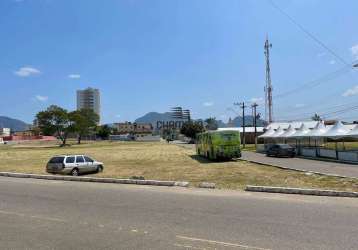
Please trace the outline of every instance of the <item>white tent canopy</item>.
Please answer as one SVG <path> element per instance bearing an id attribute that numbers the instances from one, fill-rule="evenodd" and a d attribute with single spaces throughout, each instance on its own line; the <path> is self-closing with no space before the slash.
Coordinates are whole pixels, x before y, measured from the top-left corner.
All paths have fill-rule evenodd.
<path id="1" fill-rule="evenodd" d="M 346 135 L 346 136 L 356 138 L 358 138 L 358 124 L 354 126 Z"/>
<path id="2" fill-rule="evenodd" d="M 314 128 L 304 135 L 304 137 L 310 137 L 315 138 L 322 137 L 322 135 L 331 127 L 325 126 L 323 122 L 319 122 Z"/>
<path id="3" fill-rule="evenodd" d="M 273 127 L 270 127 L 265 133 L 257 137 L 262 138 L 270 138 L 275 132 L 275 131 Z"/>
<path id="4" fill-rule="evenodd" d="M 276 133 L 274 133 L 269 137 L 274 138 L 281 138 L 282 134 L 286 133 L 285 132 L 285 130 L 281 127 L 280 127 L 274 132 Z"/>
<path id="5" fill-rule="evenodd" d="M 337 122 L 336 124 L 320 135 L 320 137 L 325 137 L 335 139 L 339 139 L 347 136 L 348 132 L 349 132 L 349 128 L 348 128 L 341 122 Z"/>
<path id="6" fill-rule="evenodd" d="M 297 131 L 294 127 L 290 125 L 286 131 L 279 137 L 283 138 L 291 138 Z"/>
<path id="7" fill-rule="evenodd" d="M 302 123 L 301 127 L 297 130 L 297 131 L 292 137 L 297 138 L 304 137 L 308 132 L 309 134 L 310 130 L 305 124 L 306 123 Z"/>
<path id="8" fill-rule="evenodd" d="M 298 129 L 303 125 L 301 124 L 305 124 L 306 127 L 310 129 L 315 127 L 319 121 L 298 121 L 296 122 L 274 122 L 270 124 L 266 127 L 267 130 L 271 128 L 275 129 L 276 130 L 280 127 L 284 129 L 285 131 L 291 125 L 294 129 Z"/>
<path id="9" fill-rule="evenodd" d="M 299 123 L 297 122 L 291 123 L 276 123 L 270 124 L 267 128 L 268 130 L 262 135 L 258 138 L 282 138 L 286 139 L 293 138 L 299 139 L 308 138 L 315 138 L 313 139 L 326 138 L 336 139 L 345 138 L 358 138 L 358 125 L 354 124 L 344 124 L 339 121 L 334 125 L 326 125 L 322 122 L 303 122 Z M 282 126 L 276 126 L 280 124 Z"/>

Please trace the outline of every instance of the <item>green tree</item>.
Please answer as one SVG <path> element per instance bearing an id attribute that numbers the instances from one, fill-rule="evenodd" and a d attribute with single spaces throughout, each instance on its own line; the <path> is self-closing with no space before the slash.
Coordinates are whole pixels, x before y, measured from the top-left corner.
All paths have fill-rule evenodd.
<path id="1" fill-rule="evenodd" d="M 61 146 L 66 145 L 66 142 L 69 131 L 71 131 L 72 127 L 72 123 L 69 117 L 68 111 L 64 109 L 55 105 L 50 105 L 45 111 L 41 111 L 36 115 L 37 125 L 41 132 L 45 135 L 54 135 L 58 137 L 62 142 Z"/>
<path id="2" fill-rule="evenodd" d="M 310 118 L 314 121 L 321 121 L 322 120 L 320 116 L 316 113 L 315 112 L 314 116 L 313 116 Z"/>
<path id="3" fill-rule="evenodd" d="M 69 118 L 72 122 L 72 131 L 76 133 L 77 133 L 77 143 L 80 144 L 83 136 L 88 135 L 93 131 L 94 131 L 99 121 L 99 116 L 93 110 L 89 109 L 83 109 L 79 110 L 73 111 L 69 113 Z"/>
<path id="4" fill-rule="evenodd" d="M 204 130 L 203 124 L 196 122 L 191 121 L 189 122 L 184 123 L 182 127 L 180 133 L 190 138 L 195 139 L 197 133 L 203 132 Z"/>
<path id="5" fill-rule="evenodd" d="M 96 135 L 98 136 L 102 139 L 107 139 L 111 133 L 112 132 L 110 127 L 107 125 L 101 125 L 103 126 L 98 126 L 97 129 Z"/>
<path id="6" fill-rule="evenodd" d="M 210 117 L 205 120 L 206 126 L 204 127 L 208 130 L 217 130 L 218 128 L 218 123 L 215 117 Z"/>

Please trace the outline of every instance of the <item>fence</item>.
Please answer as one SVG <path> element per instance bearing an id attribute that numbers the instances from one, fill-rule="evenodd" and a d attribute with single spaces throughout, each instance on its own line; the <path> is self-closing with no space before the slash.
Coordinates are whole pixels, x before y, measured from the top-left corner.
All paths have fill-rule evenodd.
<path id="1" fill-rule="evenodd" d="M 321 147 L 296 146 L 296 151 L 299 156 L 300 156 L 312 158 L 321 158 L 337 160 L 342 162 L 353 163 L 357 163 L 358 165 L 358 149 L 352 150 L 338 150 Z M 256 150 L 256 152 L 261 153 L 265 153 L 266 151 L 267 144 L 258 144 Z"/>

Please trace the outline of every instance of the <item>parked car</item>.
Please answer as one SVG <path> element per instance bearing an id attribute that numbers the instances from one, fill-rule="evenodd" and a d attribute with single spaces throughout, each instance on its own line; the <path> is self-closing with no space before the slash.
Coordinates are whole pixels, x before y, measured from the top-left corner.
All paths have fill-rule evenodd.
<path id="1" fill-rule="evenodd" d="M 58 155 L 60 156 L 55 156 L 51 158 L 47 164 L 46 169 L 47 173 L 60 174 L 69 174 L 73 176 L 78 176 L 79 174 L 99 172 L 102 172 L 104 168 L 102 162 L 98 162 L 85 155 Z"/>
<path id="2" fill-rule="evenodd" d="M 266 156 L 271 156 L 282 157 L 286 156 L 287 157 L 293 157 L 296 155 L 295 148 L 287 144 L 273 144 L 268 147 L 266 151 Z"/>

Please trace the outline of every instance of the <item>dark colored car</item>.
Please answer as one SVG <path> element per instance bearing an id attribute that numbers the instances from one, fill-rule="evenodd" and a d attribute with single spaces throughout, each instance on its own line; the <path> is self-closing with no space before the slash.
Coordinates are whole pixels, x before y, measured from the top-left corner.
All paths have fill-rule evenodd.
<path id="1" fill-rule="evenodd" d="M 296 155 L 295 148 L 287 144 L 273 144 L 268 147 L 266 151 L 266 156 L 287 157 L 293 157 Z"/>

